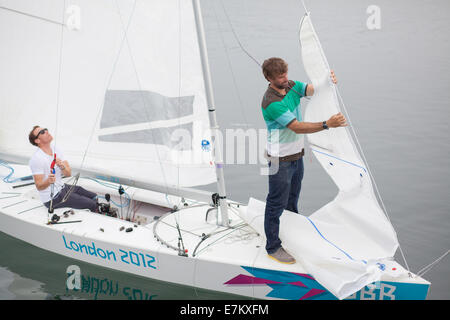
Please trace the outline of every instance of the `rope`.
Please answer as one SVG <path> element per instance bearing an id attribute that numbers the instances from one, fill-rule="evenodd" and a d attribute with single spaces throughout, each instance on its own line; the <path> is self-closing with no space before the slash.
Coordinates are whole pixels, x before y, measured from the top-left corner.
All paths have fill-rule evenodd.
<path id="1" fill-rule="evenodd" d="M 54 144 L 54 148 L 56 149 L 57 130 L 58 128 L 59 109 L 60 101 L 60 94 L 61 78 L 62 68 L 63 52 L 64 30 L 64 23 L 61 26 L 60 44 L 59 53 L 59 67 L 58 74 L 57 95 L 56 109 L 55 118 L 55 123 Z M 62 15 L 62 21 L 64 22 L 64 17 L 66 5 L 65 1 L 64 0 Z"/>
<path id="2" fill-rule="evenodd" d="M 106 89 L 109 88 L 115 70 L 125 42 L 126 33 L 130 25 L 132 16 L 133 16 L 136 4 L 135 0 L 130 16 L 127 27 L 124 31 L 124 36 L 121 41 L 120 47 L 118 51 L 112 67 L 112 70 L 107 83 Z M 99 110 L 96 117 L 94 124 L 91 131 L 87 146 L 84 153 L 81 164 L 80 169 L 82 169 L 84 165 L 88 150 L 89 150 L 93 135 L 94 135 L 95 129 L 97 123 L 102 110 L 102 106 L 100 106 Z"/>
<path id="3" fill-rule="evenodd" d="M 116 0 L 115 2 L 116 6 L 120 20 L 120 24 L 124 33 L 120 45 L 119 49 L 117 53 L 113 64 L 112 69 L 107 82 L 106 89 L 110 86 L 115 71 L 125 43 L 126 43 L 129 51 L 137 81 L 140 93 L 142 92 L 140 82 L 138 77 L 134 59 L 131 50 L 128 40 L 127 36 L 128 30 L 135 12 L 136 5 L 136 1 L 134 1 L 132 10 L 128 21 L 126 25 L 124 24 L 120 10 Z M 89 151 L 93 136 L 102 111 L 103 109 L 101 104 L 97 113 L 96 118 L 89 137 L 87 146 L 86 146 L 81 163 L 80 168 L 81 170 L 83 168 L 85 163 L 88 151 Z M 156 152 L 158 156 L 159 161 L 158 162 L 161 167 L 161 163 L 158 148 L 156 148 Z M 162 169 L 163 176 L 165 183 L 167 189 L 167 183 L 165 175 Z M 144 108 L 146 112 L 147 119 L 149 118 L 148 115 L 147 108 Z M 145 104 L 145 97 L 142 97 L 142 99 Z"/>
<path id="4" fill-rule="evenodd" d="M 422 276 L 429 271 L 438 263 L 445 257 L 450 253 L 450 250 L 447 250 L 444 254 L 428 265 L 423 268 L 417 273 L 416 277 L 420 277 Z"/>
<path id="5" fill-rule="evenodd" d="M 95 178 L 87 177 L 81 177 L 85 179 L 91 180 L 99 184 L 112 189 L 117 190 L 118 188 L 117 186 L 110 183 L 104 182 L 106 181 L 101 181 Z M 129 207 L 131 202 L 131 198 L 127 192 L 124 192 L 125 199 L 128 201 L 124 204 L 119 204 L 114 201 L 111 198 L 110 201 L 111 203 L 120 208 Z M 106 199 L 104 198 L 106 197 L 98 195 L 98 198 Z"/>
<path id="6" fill-rule="evenodd" d="M 306 7 L 304 0 L 301 0 L 303 7 L 306 13 L 308 13 L 309 12 Z"/>
<path id="7" fill-rule="evenodd" d="M 213 5 L 213 11 L 216 19 L 220 37 L 223 47 L 224 47 L 227 59 L 228 66 L 230 70 L 233 82 L 234 87 L 237 94 L 238 101 L 246 128 L 248 128 L 249 127 L 247 118 L 245 113 L 241 96 L 238 87 L 235 75 L 233 70 L 232 65 L 230 58 L 229 53 L 224 40 L 223 35 L 219 21 L 216 11 Z M 227 14 L 226 14 L 228 22 L 229 23 L 237 41 L 240 45 L 242 47 L 239 40 L 238 40 L 230 21 Z M 226 13 L 226 10 L 222 1 L 220 1 L 224 12 Z"/>
<path id="8" fill-rule="evenodd" d="M 60 46 L 59 49 L 59 58 L 58 77 L 57 92 L 57 96 L 55 118 L 55 128 L 54 139 L 53 156 L 56 160 L 56 153 L 55 155 L 56 147 L 57 136 L 58 122 L 59 115 L 60 95 L 61 77 L 63 49 L 64 31 L 64 24 L 61 24 Z M 48 213 L 49 215 L 53 211 L 54 207 L 53 206 L 53 201 L 55 194 L 54 195 L 55 186 L 53 182 L 51 185 L 51 190 L 50 197 L 51 197 L 49 210 Z M 64 0 L 62 15 L 62 20 L 64 23 L 64 17 L 66 4 Z"/>
<path id="9" fill-rule="evenodd" d="M 51 23 L 64 26 L 64 23 L 63 23 L 49 19 L 42 17 L 34 15 L 21 11 L 16 10 L 2 6 L 0 6 L 0 10 L 1 9 L 9 11 L 26 16 L 37 19 L 39 19 L 39 20 Z"/>
<path id="10" fill-rule="evenodd" d="M 213 235 L 230 230 L 231 228 L 232 230 L 231 231 L 227 233 L 213 241 L 197 252 L 196 251 L 195 256 L 197 256 L 203 251 L 216 243 L 222 239 L 226 237 L 232 233 L 244 228 L 249 225 L 246 225 L 248 224 L 244 222 L 245 223 L 239 223 L 235 226 L 231 226 L 223 230 L 216 232 L 210 235 Z M 240 236 L 246 236 L 249 234 L 254 234 L 254 231 L 250 231 Z M 204 242 L 203 241 L 203 240 L 197 245 L 199 248 L 200 243 Z"/>
<path id="11" fill-rule="evenodd" d="M 0 6 L 0 9 L 2 9 L 27 16 L 33 18 L 59 25 L 61 26 L 59 53 L 58 79 L 57 90 L 55 118 L 54 144 L 54 149 L 56 149 L 56 143 L 57 137 L 60 100 L 61 75 L 62 73 L 63 50 L 64 38 L 64 29 L 65 25 L 64 22 L 64 18 L 66 7 L 66 1 L 64 1 L 61 20 L 63 22 L 59 22 L 16 10 Z M 11 183 L 19 180 L 23 180 L 23 178 L 19 178 L 12 180 L 8 179 L 13 175 L 14 169 L 6 165 L 4 165 L 12 170 L 10 174 L 3 181 Z M 65 202 L 72 191 L 77 181 L 77 178 L 74 183 L 71 187 L 61 203 Z M 51 186 L 51 196 L 53 201 L 54 191 L 54 183 Z"/>
<path id="12" fill-rule="evenodd" d="M 222 0 L 220 0 L 223 9 L 228 22 L 231 28 L 231 30 L 239 46 L 246 55 L 251 59 L 260 67 L 262 67 L 262 64 L 247 51 L 242 44 L 232 24 L 225 8 L 223 4 Z"/>
<path id="13" fill-rule="evenodd" d="M 124 39 L 126 42 L 128 50 L 131 60 L 136 79 L 141 97 L 144 104 L 145 115 L 147 120 L 150 120 L 146 100 L 143 94 L 141 83 L 137 70 L 134 57 L 132 53 L 130 44 L 129 43 L 127 35 L 127 31 L 132 19 L 136 5 L 137 0 L 134 2 L 133 11 L 132 15 L 130 16 L 128 24 L 126 30 L 124 26 L 122 17 L 118 3 L 115 1 L 116 6 L 118 11 L 121 24 L 122 28 L 124 31 Z M 160 156 L 158 147 L 159 146 L 155 145 L 156 152 L 158 159 L 164 182 L 164 186 L 166 187 L 166 195 L 169 194 L 168 185 L 166 177 Z M 154 132 L 149 124 L 149 128 L 153 138 L 154 138 Z"/>
<path id="14" fill-rule="evenodd" d="M 182 51 L 181 38 L 182 38 L 181 34 L 182 30 L 181 23 L 181 0 L 179 0 L 177 4 L 178 10 L 178 88 L 177 111 L 178 125 L 180 128 L 180 119 L 181 111 L 180 113 L 181 99 L 182 74 L 182 61 L 181 57 Z M 180 162 L 179 155 L 181 150 L 176 150 L 177 158 L 177 188 L 179 194 L 180 176 Z M 180 232 L 179 223 L 179 212 L 178 210 L 174 212 L 174 216 L 176 225 L 179 235 L 179 242 L 182 237 Z M 166 193 L 165 197 L 170 206 L 174 206 L 170 203 L 167 192 Z M 175 206 L 178 208 L 182 201 Z"/>
<path id="15" fill-rule="evenodd" d="M 6 167 L 6 168 L 10 170 L 10 173 L 6 176 L 3 179 L 4 182 L 9 183 L 13 183 L 18 181 L 22 181 L 30 179 L 31 181 L 32 177 L 33 176 L 26 176 L 13 179 L 11 179 L 15 172 L 14 168 L 10 166 L 7 162 L 0 160 L 0 166 Z"/>

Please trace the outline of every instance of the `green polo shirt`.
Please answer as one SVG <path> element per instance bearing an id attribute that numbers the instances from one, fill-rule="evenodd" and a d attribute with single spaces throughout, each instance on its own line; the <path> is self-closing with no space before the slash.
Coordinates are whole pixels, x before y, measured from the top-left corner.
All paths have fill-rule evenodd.
<path id="1" fill-rule="evenodd" d="M 302 121 L 300 102 L 300 98 L 306 96 L 306 90 L 307 84 L 297 81 L 289 80 L 289 88 L 286 89 L 286 95 L 282 95 L 277 91 L 269 86 L 264 95 L 262 102 L 262 113 L 268 129 L 267 142 L 267 153 L 273 157 L 282 157 L 300 153 L 304 147 L 304 134 L 297 134 L 286 127 L 294 120 Z"/>

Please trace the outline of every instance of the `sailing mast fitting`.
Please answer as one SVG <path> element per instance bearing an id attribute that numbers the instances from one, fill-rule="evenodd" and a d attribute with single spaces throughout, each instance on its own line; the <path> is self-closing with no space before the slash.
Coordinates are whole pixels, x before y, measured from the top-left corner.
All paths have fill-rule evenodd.
<path id="1" fill-rule="evenodd" d="M 214 131 L 218 129 L 218 121 L 217 123 L 215 108 L 210 71 L 208 60 L 205 35 L 204 31 L 202 18 L 199 0 L 193 0 L 193 7 L 197 33 L 204 79 L 208 110 L 209 110 L 210 127 Z M 226 193 L 224 180 L 223 161 L 221 151 L 221 146 L 214 149 L 218 190 L 219 197 L 218 198 L 221 216 L 222 218 L 221 225 L 228 227 L 229 225 L 228 210 L 226 200 Z M 213 142 L 217 144 L 217 141 Z"/>

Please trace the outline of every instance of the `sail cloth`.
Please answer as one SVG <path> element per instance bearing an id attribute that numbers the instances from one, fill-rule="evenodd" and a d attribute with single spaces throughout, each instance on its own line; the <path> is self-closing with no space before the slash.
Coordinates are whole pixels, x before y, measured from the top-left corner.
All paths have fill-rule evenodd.
<path id="1" fill-rule="evenodd" d="M 337 297 L 342 299 L 356 292 L 368 284 L 379 280 L 384 273 L 394 276 L 404 275 L 405 270 L 392 260 L 398 246 L 396 233 L 380 207 L 373 191 L 372 182 L 366 167 L 360 156 L 346 127 L 336 128 L 307 135 L 312 152 L 325 170 L 337 186 L 339 191 L 335 199 L 308 217 L 285 211 L 280 219 L 280 237 L 284 246 L 303 266 L 314 278 Z M 300 37 L 303 63 L 306 71 L 314 87 L 315 92 L 308 104 L 304 121 L 311 122 L 320 122 L 341 111 L 338 101 L 335 87 L 330 78 L 330 69 L 310 19 L 310 15 L 305 15 L 300 26 Z M 262 229 L 262 220 L 265 204 L 254 199 L 250 200 L 246 218 L 257 229 Z"/>
<path id="2" fill-rule="evenodd" d="M 11 10 L 0 9 L 0 41 L 4 49 L 0 54 L 0 111 L 0 153 L 20 157 L 30 157 L 34 150 L 26 136 L 35 123 L 48 128 L 73 167 L 80 167 L 103 176 L 117 176 L 160 185 L 185 187 L 208 184 L 217 181 L 212 154 L 212 144 L 205 89 L 192 2 L 175 0 L 157 1 L 100 0 L 96 1 L 82 0 L 70 5 L 63 1 L 42 0 L 38 1 L 2 1 L 2 6 Z"/>

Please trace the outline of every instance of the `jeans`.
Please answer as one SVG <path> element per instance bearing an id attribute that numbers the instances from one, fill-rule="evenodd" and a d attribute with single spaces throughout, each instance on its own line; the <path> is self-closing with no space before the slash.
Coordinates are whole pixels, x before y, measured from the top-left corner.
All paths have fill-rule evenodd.
<path id="1" fill-rule="evenodd" d="M 303 160 L 303 156 L 299 159 L 294 161 L 280 161 L 279 164 L 278 172 L 269 175 L 269 192 L 266 201 L 264 227 L 267 240 L 266 245 L 266 250 L 270 255 L 281 247 L 281 241 L 279 238 L 279 232 L 280 216 L 285 209 L 293 212 L 298 213 L 298 203 L 304 171 Z M 270 161 L 268 166 L 272 167 Z"/>
<path id="2" fill-rule="evenodd" d="M 53 199 L 53 207 L 54 209 L 63 207 L 67 207 L 77 209 L 88 209 L 93 212 L 98 211 L 98 208 L 96 198 L 97 194 L 89 191 L 79 186 L 75 186 L 73 190 L 65 202 L 61 202 L 71 187 L 66 184 L 61 190 Z M 48 209 L 50 205 L 50 201 L 43 203 Z"/>

